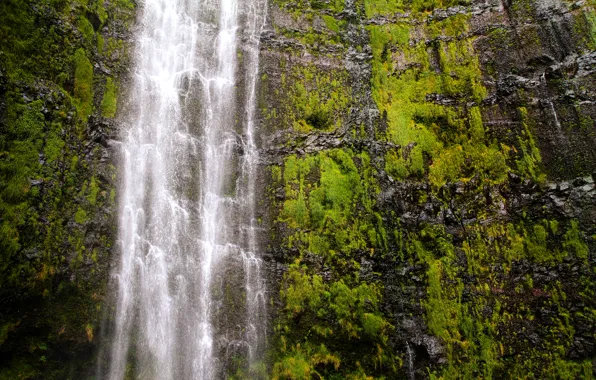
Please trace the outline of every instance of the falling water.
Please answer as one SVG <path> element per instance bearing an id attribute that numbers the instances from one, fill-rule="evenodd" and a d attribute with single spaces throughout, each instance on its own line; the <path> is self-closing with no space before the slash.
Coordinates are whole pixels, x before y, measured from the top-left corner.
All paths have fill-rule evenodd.
<path id="1" fill-rule="evenodd" d="M 259 37 L 264 21 L 265 0 L 169 0 L 145 0 L 139 7 L 139 29 L 135 59 L 135 73 L 125 119 L 129 126 L 124 133 L 122 148 L 119 230 L 120 261 L 115 275 L 117 290 L 111 346 L 105 377 L 118 380 L 130 376 L 145 379 L 219 379 L 240 365 L 231 363 L 239 358 L 245 358 L 245 367 L 259 360 L 265 343 L 265 291 L 258 251 L 255 206 L 258 154 L 254 132 L 254 118 L 258 65 Z"/>
<path id="2" fill-rule="evenodd" d="M 410 343 L 406 343 L 407 361 L 407 374 L 408 380 L 415 380 L 414 358 L 414 353 L 411 348 Z"/>

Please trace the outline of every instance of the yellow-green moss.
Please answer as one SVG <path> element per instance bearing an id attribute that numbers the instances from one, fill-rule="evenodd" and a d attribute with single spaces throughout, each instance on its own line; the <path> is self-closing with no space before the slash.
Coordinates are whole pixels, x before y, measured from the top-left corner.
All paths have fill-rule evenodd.
<path id="1" fill-rule="evenodd" d="M 402 23 L 369 26 L 373 56 L 373 96 L 379 108 L 387 118 L 388 126 L 384 137 L 390 141 L 401 146 L 404 153 L 387 152 L 385 170 L 397 179 L 426 175 L 437 189 L 449 182 L 466 181 L 479 174 L 485 183 L 496 184 L 505 180 L 508 169 L 509 148 L 487 140 L 479 104 L 486 96 L 486 90 L 481 82 L 482 74 L 472 43 L 472 38 L 464 37 L 468 27 L 468 15 L 455 15 L 442 20 L 416 26 L 416 33 L 421 33 L 429 39 L 456 37 L 445 42 L 441 40 L 428 44 L 423 40 L 416 43 L 411 43 L 412 26 Z M 440 96 L 451 100 L 451 105 L 436 104 L 430 98 Z M 429 2 L 430 6 L 434 8 L 435 2 Z"/>
<path id="2" fill-rule="evenodd" d="M 86 121 L 88 117 L 93 111 L 93 67 L 86 53 L 83 49 L 79 49 L 75 52 L 74 59 L 75 66 L 74 81 L 74 95 L 77 101 L 77 106 L 79 117 Z"/>
<path id="3" fill-rule="evenodd" d="M 93 27 L 89 21 L 85 16 L 81 15 L 78 20 L 78 28 L 86 43 L 91 44 L 92 44 L 94 35 L 94 31 Z"/>
<path id="4" fill-rule="evenodd" d="M 345 72 L 320 72 L 312 65 L 307 66 L 294 66 L 293 74 L 288 81 L 293 87 L 288 89 L 291 102 L 287 106 L 284 113 L 296 130 L 303 132 L 307 132 L 313 129 L 323 130 L 324 131 L 338 128 L 341 124 L 342 115 L 351 99 L 350 89 L 346 84 L 347 76 Z"/>
<path id="5" fill-rule="evenodd" d="M 531 124 L 530 118 L 528 116 L 526 107 L 520 107 L 518 109 L 522 125 L 522 129 L 521 133 L 518 137 L 518 142 L 521 152 L 518 152 L 516 161 L 517 169 L 522 173 L 538 182 L 544 182 L 545 176 L 540 167 L 541 161 L 541 155 L 534 139 L 533 134 L 530 128 Z"/>
<path id="6" fill-rule="evenodd" d="M 117 108 L 117 93 L 116 86 L 112 78 L 107 78 L 101 106 L 102 115 L 108 118 L 112 118 L 115 116 Z"/>
<path id="7" fill-rule="evenodd" d="M 348 150 L 333 149 L 300 160 L 291 155 L 287 158 L 284 167 L 284 175 L 286 197 L 278 220 L 289 227 L 299 229 L 291 238 L 291 242 L 303 245 L 312 253 L 333 258 L 339 251 L 347 252 L 368 247 L 373 253 L 375 248 L 382 248 L 385 243 L 385 231 L 372 209 L 374 204 L 371 195 L 377 191 L 370 166 L 370 158 L 365 152 L 357 155 Z M 355 157 L 361 162 L 361 169 L 357 168 L 353 160 Z M 356 204 L 362 204 L 364 209 L 360 211 L 356 208 Z M 313 174 L 318 176 L 318 181 L 312 182 Z"/>
<path id="8" fill-rule="evenodd" d="M 329 282 L 323 281 L 322 276 L 308 274 L 308 269 L 297 260 L 285 275 L 281 294 L 285 307 L 276 327 L 278 351 L 272 374 L 275 379 L 305 379 L 312 375 L 351 378 L 356 373 L 372 372 L 395 373 L 401 365 L 401 361 L 387 346 L 389 333 L 393 328 L 379 312 L 381 290 L 378 285 L 357 281 L 352 285 L 348 285 L 343 279 Z M 340 352 L 345 352 L 345 346 L 358 347 L 358 361 L 346 360 L 342 361 Z"/>
<path id="9" fill-rule="evenodd" d="M 283 245 L 298 249 L 298 254 L 284 277 L 281 294 L 284 307 L 276 324 L 275 362 L 273 368 L 273 378 L 301 378 L 304 374 L 346 378 L 354 378 L 374 374 L 396 374 L 403 363 L 388 346 L 388 339 L 392 326 L 380 311 L 382 288 L 378 282 L 359 280 L 358 273 L 361 264 L 355 258 L 364 251 L 366 255 L 381 254 L 387 250 L 387 238 L 382 217 L 374 210 L 375 196 L 379 192 L 370 158 L 367 153 L 356 153 L 347 149 L 333 149 L 302 157 L 291 155 L 286 158 L 281 173 L 277 174 L 286 192 L 277 223 L 291 229 Z M 302 258 L 313 254 L 319 256 L 330 270 L 331 278 L 326 280 L 313 269 L 302 264 Z M 351 357 L 354 352 L 358 352 L 357 358 Z"/>
<path id="10" fill-rule="evenodd" d="M 327 15 L 323 15 L 322 17 L 327 27 L 332 31 L 337 33 L 338 31 L 339 33 L 339 26 L 338 22 L 334 17 Z"/>
<path id="11" fill-rule="evenodd" d="M 571 220 L 563 234 L 557 222 L 544 220 L 538 223 L 517 222 L 507 225 L 495 223 L 484 226 L 480 223 L 467 227 L 467 237 L 461 247 L 466 258 L 467 268 L 461 268 L 458 257 L 460 248 L 453 244 L 452 236 L 441 226 L 426 226 L 418 233 L 406 233 L 406 253 L 410 260 L 420 260 L 427 265 L 426 299 L 421 302 L 426 311 L 426 320 L 430 332 L 441 339 L 446 348 L 447 364 L 431 374 L 431 378 L 491 378 L 496 373 L 505 373 L 513 377 L 530 373 L 539 378 L 575 378 L 586 373 L 586 364 L 565 359 L 566 351 L 573 341 L 574 330 L 571 326 L 579 321 L 596 320 L 596 314 L 570 313 L 567 297 L 559 278 L 548 279 L 539 289 L 533 280 L 533 273 L 527 273 L 523 280 L 507 280 L 507 275 L 519 260 L 528 260 L 539 265 L 559 265 L 566 257 L 575 262 L 586 262 L 587 246 L 576 221 Z M 544 337 L 539 348 L 527 341 L 509 342 L 507 336 L 525 333 L 519 328 L 529 321 L 542 324 L 540 335 Z M 542 303 L 543 307 L 554 311 L 538 320 L 525 300 Z M 582 277 L 580 287 L 587 286 L 587 292 L 574 295 L 586 301 L 595 293 L 589 279 Z M 512 346 L 523 346 L 523 355 L 516 351 Z M 465 272 L 475 280 L 463 282 Z"/>

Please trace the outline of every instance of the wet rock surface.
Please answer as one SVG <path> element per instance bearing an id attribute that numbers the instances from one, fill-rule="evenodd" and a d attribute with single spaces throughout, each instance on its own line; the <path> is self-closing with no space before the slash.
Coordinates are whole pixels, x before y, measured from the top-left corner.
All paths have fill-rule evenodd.
<path id="1" fill-rule="evenodd" d="M 596 46 L 592 36 L 594 12 L 592 1 L 480 0 L 424 5 L 412 1 L 400 9 L 380 9 L 375 2 L 289 2 L 271 1 L 267 29 L 261 36 L 258 139 L 261 163 L 258 180 L 260 241 L 268 275 L 270 354 L 266 372 L 289 370 L 287 358 L 327 376 L 384 376 L 388 378 L 428 378 L 430 373 L 444 376 L 493 377 L 582 378 L 594 372 L 595 342 L 596 192 L 593 185 L 596 166 Z M 25 207 L 35 224 L 15 222 L 21 240 L 14 256 L 9 245 L 3 246 L 3 285 L 0 296 L 0 376 L 34 378 L 63 378 L 64 372 L 80 374 L 92 368 L 105 298 L 110 256 L 114 248 L 114 161 L 119 149 L 117 122 L 101 115 L 105 77 L 126 76 L 126 50 L 116 40 L 129 41 L 129 23 L 120 11 L 112 10 L 106 25 L 94 9 L 88 13 L 92 44 L 78 28 L 78 9 L 64 20 L 48 7 L 26 2 L 28 12 L 50 23 L 88 53 L 94 76 L 93 113 L 81 124 L 75 102 L 74 63 L 65 63 L 66 80 L 39 71 L 39 80 L 15 80 L 7 59 L 0 69 L 0 109 L 2 127 L 13 125 L 23 111 L 14 112 L 14 103 L 34 109 L 44 126 L 43 147 L 51 128 L 61 138 L 66 159 L 53 161 L 42 147 L 32 160 L 40 165 L 39 175 L 28 176 L 24 187 L 32 196 Z M 462 166 L 461 171 L 435 181 L 437 168 L 459 144 L 465 156 L 448 167 Z M 498 171 L 484 165 L 484 156 L 467 154 L 475 148 L 503 152 L 505 169 Z M 305 299 L 291 310 L 288 289 L 314 294 L 320 277 L 321 301 Z M 339 290 L 346 292 L 351 316 L 342 318 L 329 305 L 338 305 Z M 478 109 L 484 138 L 480 144 L 473 136 L 472 109 Z M 13 136 L 2 132 L 0 156 L 6 159 Z M 410 127 L 430 133 L 402 138 L 400 133 Z M 427 145 L 431 133 L 441 145 L 434 153 Z M 403 86 L 396 89 L 382 86 L 396 78 Z M 377 330 L 366 324 L 366 317 L 378 322 Z M 400 114 L 409 119 L 396 128 Z M 411 83 L 425 84 L 408 93 Z M 98 34 L 106 40 L 100 53 Z M 57 50 L 43 57 L 61 57 Z"/>
<path id="2" fill-rule="evenodd" d="M 284 317 L 288 306 L 287 290 L 296 286 L 288 273 L 294 276 L 293 261 L 303 265 L 302 270 L 331 284 L 341 279 L 355 287 L 364 282 L 383 285 L 382 315 L 393 325 L 386 344 L 401 360 L 398 371 L 366 367 L 366 373 L 397 378 L 428 378 L 430 372 L 444 376 L 499 377 L 524 376 L 531 372 L 549 377 L 557 367 L 561 376 L 576 376 L 593 371 L 594 345 L 593 319 L 580 310 L 593 310 L 596 204 L 592 172 L 596 169 L 594 111 L 594 45 L 589 36 L 592 6 L 585 3 L 517 1 L 504 2 L 491 0 L 433 9 L 409 9 L 368 15 L 371 2 L 359 3 L 346 2 L 341 11 L 324 6 L 322 12 L 343 23 L 338 32 L 318 26 L 318 32 L 327 36 L 321 40 L 309 38 L 309 16 L 320 13 L 307 4 L 271 3 L 272 25 L 263 42 L 261 71 L 266 78 L 261 85 L 262 165 L 268 174 L 263 183 L 263 224 L 268 232 L 266 257 L 270 275 L 270 292 L 275 300 L 270 322 L 290 331 L 284 335 L 275 329 L 272 345 L 279 361 L 290 354 L 275 347 L 275 337 L 310 334 L 298 318 L 314 318 L 306 311 L 293 318 Z M 469 42 L 478 63 L 480 83 L 486 90 L 482 97 L 469 96 L 470 88 L 460 91 L 431 91 L 422 97 L 423 102 L 460 114 L 478 106 L 486 140 L 511 147 L 502 179 L 492 182 L 479 171 L 474 157 L 465 159 L 466 178 L 435 184 L 431 175 L 438 158 L 424 152 L 424 169 L 405 176 L 387 166 L 388 158 L 394 152 L 408 163 L 425 142 L 419 138 L 399 143 L 391 138 L 393 118 L 378 100 L 399 96 L 399 89 L 389 95 L 376 93 L 379 75 L 375 47 L 376 29 L 388 34 L 408 28 L 410 38 L 398 43 L 388 37 L 380 55 L 388 77 L 405 78 L 409 75 L 444 75 L 446 47 Z M 320 229 L 310 220 L 288 218 L 289 206 L 304 199 L 306 214 L 313 218 L 312 193 L 325 185 L 319 158 L 340 150 L 352 156 L 362 178 L 368 169 L 359 155 L 368 154 L 376 186 L 369 195 L 374 205 L 370 213 L 378 213 L 387 232 L 386 247 L 368 240 L 365 250 L 333 246 L 334 253 L 357 263 L 357 280 L 352 280 L 336 259 L 299 239 L 303 236 L 325 236 L 336 233 L 332 224 Z M 302 114 L 289 112 L 287 105 L 310 112 L 294 89 L 301 84 L 309 91 L 309 75 L 340 75 L 344 69 L 352 95 L 340 113 L 338 126 L 322 130 L 300 121 Z M 450 121 L 419 114 L 410 123 L 433 124 L 433 133 L 443 133 L 444 150 L 451 144 L 448 133 L 459 134 Z M 536 147 L 540 175 L 524 171 L 521 157 L 527 154 L 527 135 Z M 314 167 L 296 182 L 284 178 L 293 159 L 306 164 L 314 156 Z M 345 355 L 344 377 L 350 372 L 349 352 L 334 346 L 332 338 L 305 338 L 300 343 L 306 345 L 310 339 L 336 349 L 338 355 Z M 356 205 L 347 218 L 357 224 L 367 200 L 354 199 Z M 465 20 L 465 27 L 454 33 L 447 31 L 452 20 Z M 465 64 L 465 57 L 457 56 L 459 66 Z M 407 50 L 426 45 L 415 54 Z M 289 74 L 293 69 L 301 73 L 293 78 Z M 361 342 L 361 352 L 366 352 L 367 343 Z M 472 128 L 469 119 L 461 129 Z M 440 31 L 428 33 L 436 24 Z"/>
<path id="3" fill-rule="evenodd" d="M 2 158 L 0 187 L 1 241 L 0 258 L 0 379 L 56 379 L 91 374 L 98 345 L 111 256 L 114 245 L 115 160 L 117 153 L 113 145 L 120 127 L 115 120 L 116 85 L 109 90 L 108 80 L 115 83 L 127 73 L 127 45 L 130 41 L 129 27 L 134 15 L 133 3 L 126 2 L 84 5 L 73 2 L 6 1 L 0 7 L 0 27 L 3 38 L 0 47 L 0 148 Z"/>

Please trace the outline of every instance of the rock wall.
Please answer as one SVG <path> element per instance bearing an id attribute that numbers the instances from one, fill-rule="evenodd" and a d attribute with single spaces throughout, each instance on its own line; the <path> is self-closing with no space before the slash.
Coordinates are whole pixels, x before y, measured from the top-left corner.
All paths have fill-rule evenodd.
<path id="1" fill-rule="evenodd" d="M 98 331 L 102 318 L 110 258 L 114 243 L 115 175 L 110 142 L 117 132 L 115 121 L 120 82 L 127 70 L 130 25 L 134 18 L 134 3 L 127 0 L 7 0 L 0 4 L 0 379 L 58 379 L 75 378 L 92 371 Z"/>
<path id="2" fill-rule="evenodd" d="M 270 2 L 269 28 L 262 41 L 260 110 L 264 181 L 262 222 L 265 232 L 272 304 L 269 366 L 271 378 L 557 378 L 588 378 L 594 374 L 596 351 L 595 250 L 596 194 L 593 173 L 596 168 L 594 110 L 594 2 L 523 0 L 501 1 L 379 0 L 349 1 L 275 1 Z"/>
<path id="3" fill-rule="evenodd" d="M 269 5 L 269 26 L 262 36 L 259 99 L 261 167 L 259 212 L 270 292 L 268 357 L 247 374 L 239 370 L 232 378 L 328 379 L 403 378 L 590 378 L 594 374 L 596 351 L 596 222 L 594 93 L 596 45 L 594 1 L 528 0 L 309 0 L 272 0 Z M 4 0 L 0 8 L 0 379 L 64 379 L 93 373 L 115 231 L 113 139 L 119 127 L 114 120 L 127 73 L 130 29 L 134 16 L 134 3 L 128 0 Z"/>

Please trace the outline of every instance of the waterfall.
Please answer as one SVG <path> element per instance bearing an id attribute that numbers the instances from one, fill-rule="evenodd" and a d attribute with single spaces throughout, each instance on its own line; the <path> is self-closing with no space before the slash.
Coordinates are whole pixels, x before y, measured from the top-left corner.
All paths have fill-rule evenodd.
<path id="1" fill-rule="evenodd" d="M 258 71 L 259 36 L 265 20 L 265 0 L 147 0 L 139 4 L 134 72 L 129 99 L 122 116 L 127 127 L 123 136 L 120 170 L 118 263 L 115 272 L 115 311 L 103 377 L 111 379 L 135 378 L 150 379 L 219 379 L 239 367 L 246 367 L 262 358 L 265 342 L 265 289 L 257 241 L 258 225 L 255 214 L 255 193 L 258 158 L 254 117 Z M 240 357 L 245 359 L 243 364 L 232 363 Z"/>

